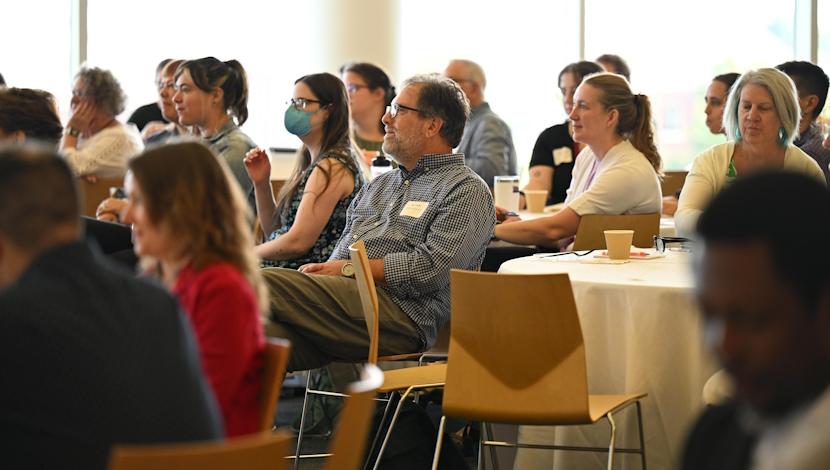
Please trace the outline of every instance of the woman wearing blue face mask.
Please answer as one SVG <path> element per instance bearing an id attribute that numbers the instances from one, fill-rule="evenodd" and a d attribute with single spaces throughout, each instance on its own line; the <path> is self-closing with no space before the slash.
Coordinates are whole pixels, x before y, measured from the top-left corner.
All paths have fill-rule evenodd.
<path id="1" fill-rule="evenodd" d="M 296 269 L 303 264 L 327 261 L 345 226 L 346 210 L 363 183 L 356 152 L 349 136 L 349 111 L 348 96 L 343 82 L 333 74 L 321 73 L 302 77 L 295 82 L 294 92 L 286 110 L 284 120 L 286 130 L 299 137 L 303 144 L 298 153 L 298 162 L 291 176 L 275 200 L 270 183 L 270 163 L 265 152 L 258 148 L 251 150 L 244 159 L 245 167 L 253 184 L 259 218 L 267 240 L 255 248 L 264 265 Z"/>

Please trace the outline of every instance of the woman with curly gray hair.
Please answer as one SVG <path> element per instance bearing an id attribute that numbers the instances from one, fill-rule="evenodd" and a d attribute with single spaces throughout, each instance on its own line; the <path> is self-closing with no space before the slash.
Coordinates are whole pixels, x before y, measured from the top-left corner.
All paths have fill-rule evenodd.
<path id="1" fill-rule="evenodd" d="M 70 165 L 77 174 L 82 176 L 115 177 L 123 176 L 126 170 L 127 159 L 143 150 L 142 140 L 135 126 L 122 124 L 115 118 L 124 110 L 126 97 L 120 85 L 111 72 L 103 69 L 83 67 L 75 76 L 70 106 L 71 115 L 64 130 L 61 149 Z"/>

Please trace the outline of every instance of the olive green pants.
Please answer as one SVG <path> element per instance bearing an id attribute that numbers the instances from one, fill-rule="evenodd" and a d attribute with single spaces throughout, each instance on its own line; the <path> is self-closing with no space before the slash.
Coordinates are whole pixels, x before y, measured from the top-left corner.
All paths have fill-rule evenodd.
<path id="1" fill-rule="evenodd" d="M 270 308 L 269 322 L 266 326 L 266 333 L 270 336 L 286 338 L 293 344 L 287 371 L 306 370 L 320 367 L 334 361 L 358 362 L 367 359 L 369 338 L 365 319 L 363 315 L 356 281 L 350 278 L 324 275 L 308 275 L 295 270 L 279 268 L 268 268 L 261 271 L 268 291 Z M 408 315 L 402 311 L 382 289 L 378 289 L 379 312 L 379 355 L 391 355 L 418 352 L 422 349 L 417 327 Z"/>

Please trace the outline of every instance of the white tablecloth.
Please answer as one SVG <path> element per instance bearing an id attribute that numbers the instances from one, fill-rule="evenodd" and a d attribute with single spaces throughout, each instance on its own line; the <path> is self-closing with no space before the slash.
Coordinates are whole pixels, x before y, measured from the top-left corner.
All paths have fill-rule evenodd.
<path id="1" fill-rule="evenodd" d="M 650 260 L 633 260 L 625 264 L 596 264 L 592 254 L 580 259 L 572 255 L 547 258 L 526 257 L 504 262 L 499 273 L 568 273 L 572 282 L 586 346 L 590 393 L 608 393 L 646 392 L 649 396 L 642 401 L 648 465 L 651 469 L 673 469 L 681 451 L 687 429 L 702 408 L 701 393 L 705 381 L 716 369 L 714 362 L 703 350 L 700 318 L 692 294 L 693 282 L 689 254 L 669 252 L 666 257 Z M 608 425 L 601 423 L 591 427 L 521 427 L 519 440 L 526 442 L 588 443 L 599 446 L 607 445 Z M 605 468 L 605 455 L 567 452 L 556 452 L 556 469 Z M 620 414 L 617 420 L 617 446 L 636 447 L 638 441 L 634 410 Z M 519 450 L 515 469 L 554 468 L 554 458 L 550 451 Z M 619 454 L 615 468 L 640 468 L 639 457 Z"/>

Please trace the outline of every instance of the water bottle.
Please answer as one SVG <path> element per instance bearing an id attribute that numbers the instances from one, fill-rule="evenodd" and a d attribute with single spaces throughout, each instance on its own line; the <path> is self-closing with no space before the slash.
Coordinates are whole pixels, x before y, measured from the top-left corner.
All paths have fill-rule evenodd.
<path id="1" fill-rule="evenodd" d="M 388 159 L 381 153 L 372 160 L 372 164 L 370 170 L 372 180 L 373 179 L 380 175 L 389 171 L 393 169 L 391 161 Z"/>

